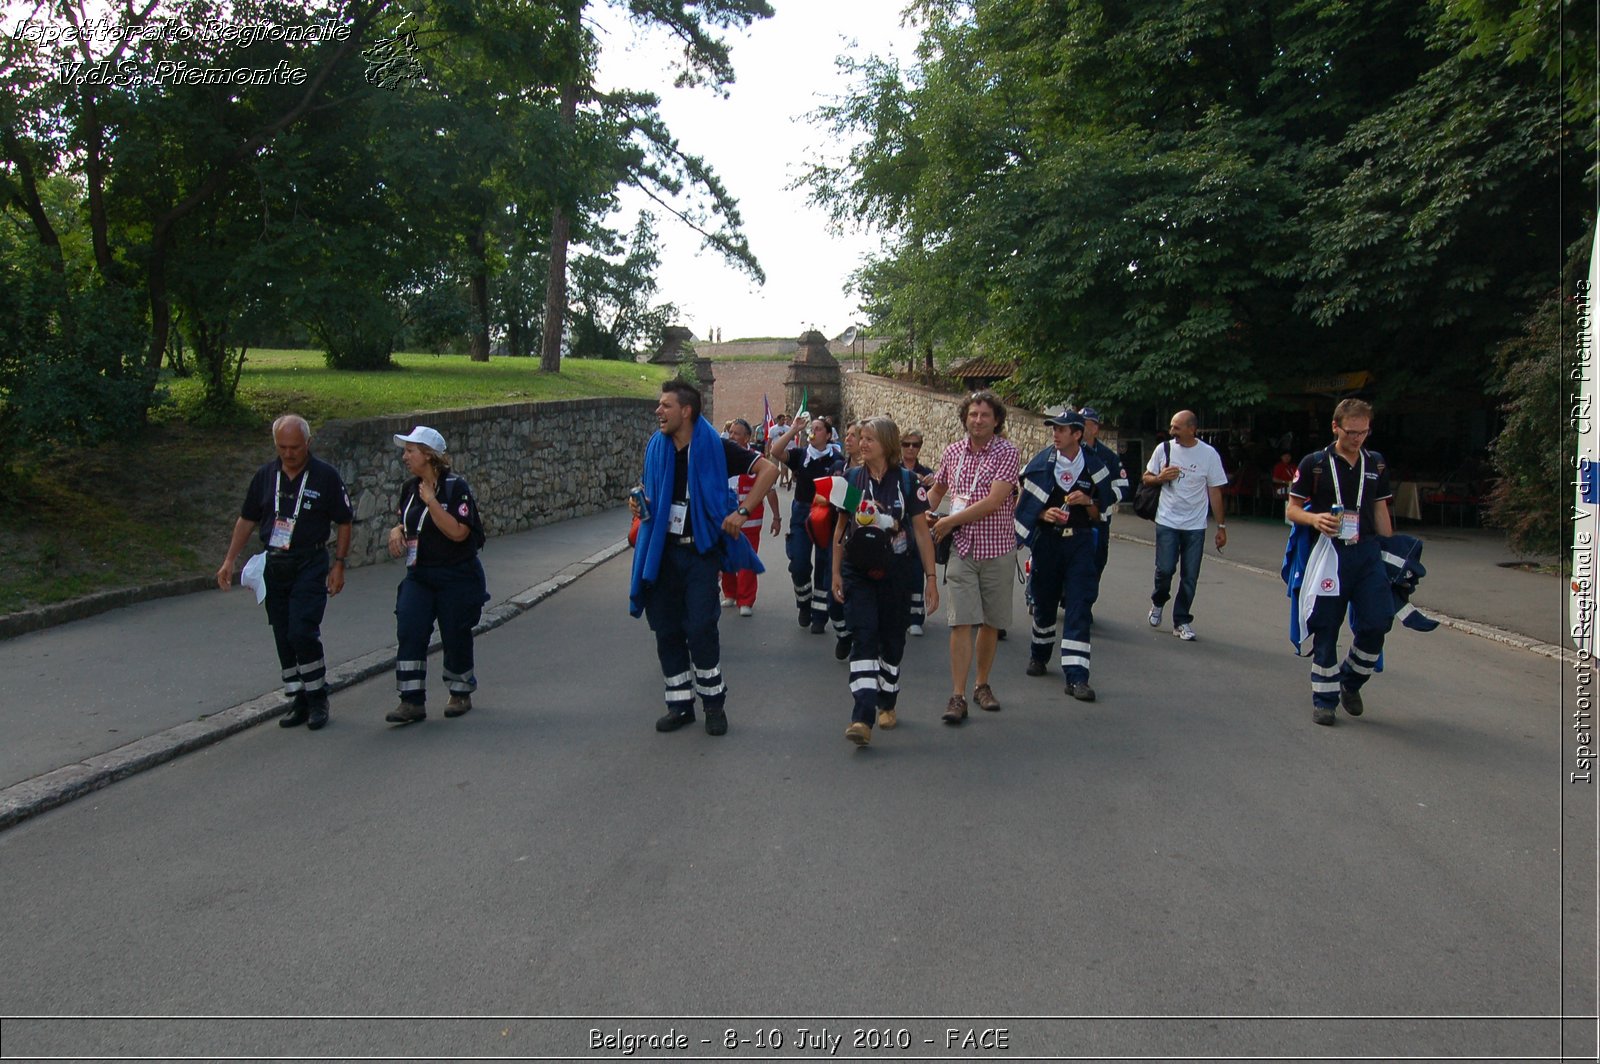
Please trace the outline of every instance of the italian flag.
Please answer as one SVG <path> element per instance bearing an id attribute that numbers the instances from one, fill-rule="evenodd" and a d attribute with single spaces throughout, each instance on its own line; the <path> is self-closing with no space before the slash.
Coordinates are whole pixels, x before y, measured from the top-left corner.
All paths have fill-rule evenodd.
<path id="1" fill-rule="evenodd" d="M 850 485 L 846 477 L 842 476 L 819 477 L 814 481 L 818 499 L 826 499 L 832 506 L 854 513 L 858 508 L 863 498 L 860 490 Z"/>

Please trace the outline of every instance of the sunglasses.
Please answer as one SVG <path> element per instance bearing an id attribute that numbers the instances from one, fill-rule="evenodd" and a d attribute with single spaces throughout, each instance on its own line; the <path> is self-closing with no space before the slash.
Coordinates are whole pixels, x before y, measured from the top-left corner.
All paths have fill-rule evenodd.
<path id="1" fill-rule="evenodd" d="M 922 445 L 921 441 L 907 441 L 902 443 L 902 447 L 905 448 L 920 449 Z"/>

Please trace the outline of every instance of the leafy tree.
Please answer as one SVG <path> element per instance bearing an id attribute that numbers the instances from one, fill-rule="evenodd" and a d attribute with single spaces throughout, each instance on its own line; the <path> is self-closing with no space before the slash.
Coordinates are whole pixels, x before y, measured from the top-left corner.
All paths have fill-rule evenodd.
<path id="1" fill-rule="evenodd" d="M 813 167 L 804 182 L 840 223 L 879 227 L 893 238 L 887 255 L 864 266 L 857 280 L 884 328 L 916 336 L 921 349 L 956 355 L 975 348 L 1018 358 L 1022 390 L 1034 395 L 1091 395 L 1111 410 L 1177 401 L 1218 412 L 1260 404 L 1274 382 L 1332 368 L 1372 368 L 1391 391 L 1432 389 L 1443 375 L 1482 381 L 1491 348 L 1512 329 L 1540 272 L 1535 251 L 1559 230 L 1549 191 L 1570 150 L 1549 128 L 1550 90 L 1529 72 L 1466 55 L 1456 21 L 1427 0 L 1373 0 L 1354 6 L 1327 0 L 1136 0 L 1132 3 L 926 0 L 913 6 L 923 32 L 917 63 L 904 71 L 878 60 L 854 66 L 852 91 L 816 117 L 856 146 L 845 159 Z M 953 293 L 959 308 L 939 307 L 939 296 Z"/>
<path id="2" fill-rule="evenodd" d="M 549 160 L 554 178 L 549 241 L 546 256 L 549 273 L 543 319 L 541 370 L 558 371 L 567 304 L 567 248 L 574 235 L 573 220 L 598 174 L 608 176 L 607 190 L 624 181 L 639 187 L 665 210 L 704 236 L 706 243 L 760 280 L 765 279 L 741 232 L 736 203 L 702 158 L 683 151 L 654 111 L 659 101 L 649 94 L 626 92 L 600 94 L 591 89 L 596 42 L 582 20 L 589 0 L 560 0 L 563 27 L 557 38 L 566 63 L 560 85 L 558 129 L 564 134 Z M 682 44 L 678 84 L 708 84 L 720 90 L 734 80 L 729 47 L 716 31 L 747 26 L 774 13 L 767 0 L 702 0 L 690 5 L 677 0 L 621 0 L 636 24 L 664 29 Z M 679 208 L 671 200 L 691 190 L 703 195 Z"/>
<path id="3" fill-rule="evenodd" d="M 1559 289 L 1546 293 L 1521 334 L 1502 345 L 1496 353 L 1496 392 L 1504 397 L 1504 427 L 1490 448 L 1500 478 L 1489 496 L 1488 522 L 1507 530 L 1507 543 L 1522 554 L 1570 553 L 1572 524 L 1562 518 L 1571 494 L 1574 451 L 1572 433 L 1558 429 L 1567 413 L 1578 366 L 1578 308 L 1573 295 L 1588 266 L 1592 239 L 1592 230 L 1571 247 Z"/>
<path id="4" fill-rule="evenodd" d="M 651 304 L 657 290 L 654 274 L 659 265 L 659 247 L 653 227 L 654 217 L 647 211 L 640 216 L 626 250 L 616 243 L 575 259 L 573 264 L 570 356 L 629 360 L 659 339 L 663 329 L 670 325 L 677 309 L 671 304 Z"/>

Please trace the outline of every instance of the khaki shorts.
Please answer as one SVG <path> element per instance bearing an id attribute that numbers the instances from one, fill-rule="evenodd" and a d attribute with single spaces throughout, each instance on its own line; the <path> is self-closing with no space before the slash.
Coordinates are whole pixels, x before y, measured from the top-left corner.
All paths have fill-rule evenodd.
<path id="1" fill-rule="evenodd" d="M 1016 579 L 1015 568 L 1016 555 L 1013 551 L 999 557 L 980 560 L 961 557 L 953 551 L 945 572 L 945 582 L 942 593 L 947 605 L 947 624 L 951 627 L 982 624 L 997 628 L 1009 628 L 1012 622 L 1013 594 Z"/>

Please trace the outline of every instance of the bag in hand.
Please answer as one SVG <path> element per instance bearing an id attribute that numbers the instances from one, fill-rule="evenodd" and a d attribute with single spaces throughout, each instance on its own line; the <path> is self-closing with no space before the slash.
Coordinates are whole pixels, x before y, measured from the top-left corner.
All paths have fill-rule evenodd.
<path id="1" fill-rule="evenodd" d="M 1165 485 L 1161 483 L 1141 484 L 1134 496 L 1132 507 L 1136 516 L 1151 521 L 1155 520 L 1159 505 L 1161 491 Z M 1163 444 L 1165 452 L 1166 465 L 1170 465 L 1170 440 Z"/>

